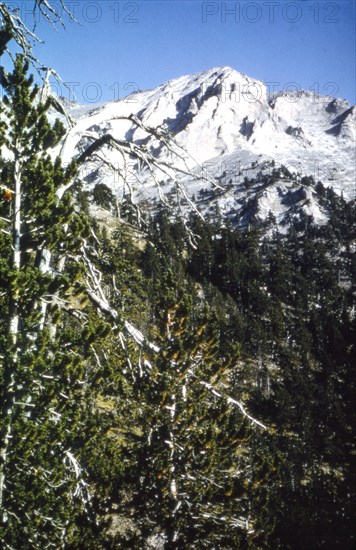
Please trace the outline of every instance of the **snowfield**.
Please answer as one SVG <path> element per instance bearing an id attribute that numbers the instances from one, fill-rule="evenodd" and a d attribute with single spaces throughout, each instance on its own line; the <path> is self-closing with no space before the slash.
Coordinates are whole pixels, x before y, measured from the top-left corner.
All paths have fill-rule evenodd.
<path id="1" fill-rule="evenodd" d="M 131 199 L 150 206 L 163 195 L 170 202 L 178 202 L 181 209 L 190 210 L 190 199 L 203 214 L 217 207 L 235 223 L 244 224 L 252 215 L 263 221 L 273 214 L 280 228 L 287 223 L 292 213 L 303 211 L 319 224 L 325 223 L 327 217 L 320 205 L 313 186 L 306 188 L 301 183 L 302 176 L 312 176 L 316 184 L 319 180 L 349 201 L 355 199 L 356 142 L 355 133 L 355 107 L 338 98 L 323 96 L 307 91 L 269 94 L 263 82 L 252 79 L 228 67 L 223 67 L 174 79 L 152 90 L 136 92 L 119 101 L 95 106 L 70 105 L 69 112 L 76 122 L 63 143 L 60 151 L 64 164 L 96 139 L 108 134 L 119 140 L 142 146 L 158 161 L 166 162 L 169 167 L 162 171 L 155 167 L 151 172 L 127 154 L 108 147 L 86 166 L 83 176 L 89 189 L 100 183 L 107 185 L 121 201 L 129 192 Z M 174 154 L 146 131 L 127 118 L 133 114 L 145 127 L 165 129 L 175 139 Z M 194 176 L 176 174 L 169 166 L 194 172 Z M 275 174 L 279 166 L 286 166 L 288 173 Z M 273 174 L 274 178 L 266 183 L 266 176 Z"/>

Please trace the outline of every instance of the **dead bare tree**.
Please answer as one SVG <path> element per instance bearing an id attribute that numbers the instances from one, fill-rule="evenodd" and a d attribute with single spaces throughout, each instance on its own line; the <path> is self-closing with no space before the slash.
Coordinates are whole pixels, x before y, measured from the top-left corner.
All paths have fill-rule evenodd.
<path id="1" fill-rule="evenodd" d="M 15 41 L 25 55 L 36 66 L 40 67 L 42 66 L 38 59 L 33 55 L 33 44 L 42 42 L 40 38 L 36 33 L 36 23 L 38 14 L 44 18 L 47 22 L 53 26 L 58 24 L 64 27 L 63 14 L 66 14 L 73 22 L 75 19 L 66 4 L 65 0 L 61 0 L 54 2 L 51 0 L 33 0 L 33 4 L 32 13 L 33 17 L 31 27 L 26 24 L 24 15 L 22 13 L 23 6 L 15 7 L 13 3 L 3 2 L 0 3 L 0 55 L 7 53 L 11 56 L 12 54 L 9 48 L 9 44 L 12 39 Z M 28 7 L 25 14 L 28 14 Z"/>

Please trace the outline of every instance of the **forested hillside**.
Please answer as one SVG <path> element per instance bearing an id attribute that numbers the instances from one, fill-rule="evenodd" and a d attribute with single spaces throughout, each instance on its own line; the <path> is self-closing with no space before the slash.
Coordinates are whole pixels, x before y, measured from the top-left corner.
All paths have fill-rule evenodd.
<path id="1" fill-rule="evenodd" d="M 118 144 L 98 137 L 65 165 L 55 153 L 67 132 L 61 121 L 53 120 L 53 98 L 43 96 L 30 75 L 27 55 L 18 54 L 11 72 L 0 70 L 0 81 L 4 93 L 0 107 L 0 542 L 4 550 L 204 549 L 249 550 L 352 549 L 354 545 L 355 467 L 355 206 L 321 182 L 303 181 L 313 185 L 326 218 L 322 226 L 306 213 L 291 218 L 281 231 L 270 216 L 267 224 L 254 215 L 244 221 L 222 217 L 218 203 L 212 212 L 174 210 L 166 200 L 148 210 L 129 201 L 121 203 L 105 185 L 90 187 L 79 171 L 91 155 Z M 118 143 L 135 161 L 149 167 L 155 156 L 147 157 L 145 147 Z M 5 30 L 15 31 L 9 18 L 0 33 L 0 48 L 9 42 Z M 163 147 L 168 134 L 151 129 Z"/>
<path id="2" fill-rule="evenodd" d="M 288 236 L 265 239 L 258 227 L 235 229 L 220 219 L 203 222 L 194 215 L 189 223 L 195 246 L 188 246 L 185 226 L 162 209 L 155 215 L 139 247 L 131 238 L 129 226 L 121 224 L 111 237 L 102 240 L 101 267 L 116 303 L 161 350 L 157 356 L 148 350 L 133 361 L 129 344 L 126 350 L 128 366 L 123 357 L 120 379 L 114 384 L 109 373 L 97 415 L 107 420 L 113 454 L 122 453 L 121 473 L 111 464 L 111 476 L 104 465 L 95 468 L 101 490 L 105 489 L 113 518 L 127 526 L 116 537 L 118 547 L 142 547 L 153 532 L 163 536 L 168 548 L 352 548 L 353 512 L 352 445 L 354 380 L 354 327 L 353 300 L 354 256 L 351 251 L 355 235 L 352 223 L 354 208 L 327 190 L 338 214 L 325 228 L 309 225 L 305 232 L 291 226 Z"/>

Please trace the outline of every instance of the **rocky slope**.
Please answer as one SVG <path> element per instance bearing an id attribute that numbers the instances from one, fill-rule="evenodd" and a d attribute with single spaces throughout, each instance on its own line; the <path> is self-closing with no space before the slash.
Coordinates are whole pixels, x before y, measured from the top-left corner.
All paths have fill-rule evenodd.
<path id="1" fill-rule="evenodd" d="M 319 181 L 351 201 L 355 196 L 355 107 L 340 99 L 321 96 L 305 91 L 268 94 L 265 84 L 227 67 L 223 67 L 172 80 L 152 90 L 136 92 L 120 101 L 94 106 L 71 106 L 70 111 L 76 122 L 62 147 L 61 154 L 65 162 L 74 154 L 81 151 L 96 138 L 110 134 L 116 139 L 143 146 L 158 160 L 193 171 L 194 177 L 180 175 L 178 181 L 171 171 L 146 170 L 127 155 L 123 155 L 116 150 L 107 148 L 102 156 L 89 163 L 83 176 L 90 187 L 103 182 L 121 199 L 128 191 L 124 175 L 128 173 L 130 192 L 136 201 L 153 205 L 162 192 L 169 202 L 178 201 L 183 209 L 190 209 L 189 198 L 204 212 L 216 210 L 218 206 L 222 214 L 231 218 L 234 223 L 245 224 L 253 216 L 263 222 L 272 217 L 281 228 L 294 216 L 303 214 L 313 217 L 316 223 L 325 223 L 328 213 L 320 202 L 314 186 Z M 176 142 L 175 150 L 180 156 L 173 155 L 153 137 L 132 121 L 126 119 L 131 114 L 135 115 L 144 126 L 168 130 Z M 123 172 L 119 178 L 108 166 L 108 162 Z M 186 199 L 181 193 L 177 199 L 177 184 L 186 190 Z M 133 176 L 139 174 L 139 181 Z"/>

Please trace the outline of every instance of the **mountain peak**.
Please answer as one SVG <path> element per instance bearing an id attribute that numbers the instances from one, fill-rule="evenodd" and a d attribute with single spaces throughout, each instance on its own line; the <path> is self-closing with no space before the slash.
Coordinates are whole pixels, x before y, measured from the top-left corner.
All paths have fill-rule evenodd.
<path id="1" fill-rule="evenodd" d="M 266 87 L 263 83 L 227 66 L 222 66 L 174 79 L 152 90 L 139 92 L 120 101 L 107 104 L 90 112 L 83 110 L 75 128 L 71 131 L 62 149 L 65 162 L 85 145 L 85 141 L 109 133 L 118 140 L 126 140 L 138 145 L 144 144 L 156 158 L 170 164 L 171 160 L 165 148 L 159 146 L 154 138 L 125 118 L 133 114 L 147 127 L 162 127 L 168 129 L 181 149 L 187 152 L 180 168 L 196 170 L 199 164 L 223 187 L 226 182 L 227 190 L 218 196 L 208 190 L 208 195 L 217 202 L 222 212 L 230 216 L 231 212 L 239 212 L 247 201 L 253 200 L 258 203 L 260 216 L 268 216 L 269 210 L 282 220 L 288 217 L 293 198 L 305 210 L 313 205 L 314 218 L 319 221 L 326 218 L 317 207 L 312 193 L 308 195 L 300 190 L 303 175 L 332 188 L 351 200 L 354 194 L 354 167 L 350 161 L 355 149 L 354 111 L 345 101 L 334 98 L 318 96 L 312 92 L 285 93 L 281 92 L 268 97 Z M 93 173 L 88 175 L 88 181 L 105 183 L 116 193 L 122 192 L 104 164 L 102 169 L 93 163 Z M 153 202 L 159 194 L 152 182 L 152 174 L 146 173 L 141 177 L 141 185 L 136 195 Z M 207 182 L 202 179 L 200 183 L 187 177 L 184 183 L 189 196 L 205 194 Z M 115 151 L 106 150 L 106 160 L 117 166 L 130 161 L 120 157 Z M 174 192 L 169 176 L 162 186 L 168 194 Z M 205 210 L 210 208 L 210 200 L 200 203 Z M 278 166 L 287 167 L 287 172 L 276 170 Z"/>

